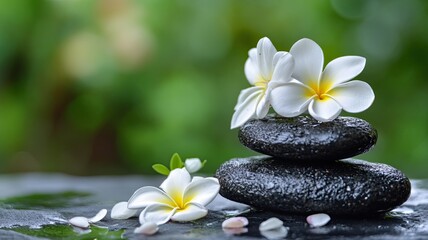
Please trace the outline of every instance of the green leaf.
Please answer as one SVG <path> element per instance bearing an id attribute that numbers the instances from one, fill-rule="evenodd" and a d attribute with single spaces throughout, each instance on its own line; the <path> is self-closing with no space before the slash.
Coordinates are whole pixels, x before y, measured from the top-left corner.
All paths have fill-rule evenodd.
<path id="1" fill-rule="evenodd" d="M 168 176 L 170 172 L 170 170 L 165 166 L 161 164 L 155 164 L 153 165 L 152 166 L 152 167 L 157 173 Z"/>
<path id="2" fill-rule="evenodd" d="M 176 153 L 172 155 L 170 162 L 170 169 L 172 172 L 172 170 L 177 168 L 181 168 L 185 165 L 184 164 L 180 157 L 178 153 Z"/>
<path id="3" fill-rule="evenodd" d="M 203 160 L 201 164 L 202 164 L 202 167 L 200 168 L 204 167 L 207 161 L 208 160 Z"/>

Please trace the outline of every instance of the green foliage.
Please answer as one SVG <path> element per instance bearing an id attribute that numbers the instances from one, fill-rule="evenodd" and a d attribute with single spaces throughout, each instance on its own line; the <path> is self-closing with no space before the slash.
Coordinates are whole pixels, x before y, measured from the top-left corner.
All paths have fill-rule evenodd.
<path id="1" fill-rule="evenodd" d="M 356 78 L 371 84 L 377 97 L 371 109 L 359 114 L 342 114 L 360 117 L 368 121 L 378 130 L 379 140 L 377 146 L 360 158 L 390 164 L 402 170 L 411 177 L 426 178 L 428 165 L 428 121 L 426 68 L 428 52 L 427 1 L 414 0 L 400 1 L 358 1 L 352 0 L 310 1 L 193 1 L 189 0 L 119 1 L 112 5 L 110 1 L 94 0 L 58 1 L 44 0 L 36 1 L 15 0 L 0 2 L 0 168 L 2 173 L 29 171 L 58 171 L 75 174 L 128 174 L 137 173 L 152 174 L 151 165 L 170 157 L 170 153 L 177 151 L 184 156 L 197 155 L 210 160 L 203 170 L 212 174 L 221 163 L 231 158 L 257 154 L 242 146 L 237 138 L 237 130 L 231 131 L 229 125 L 239 92 L 249 86 L 244 73 L 244 65 L 249 51 L 261 37 L 268 36 L 278 49 L 287 51 L 294 42 L 303 37 L 312 38 L 323 47 L 326 63 L 335 58 L 346 55 L 361 55 L 367 58 L 366 69 Z"/>
<path id="2" fill-rule="evenodd" d="M 38 229 L 31 228 L 25 227 L 19 227 L 11 229 L 10 230 L 23 234 L 30 236 L 43 238 L 58 239 L 74 239 L 78 240 L 95 239 L 123 239 L 124 230 L 111 231 L 105 227 L 100 227 L 92 225 L 89 232 L 81 233 L 77 232 L 71 226 L 67 225 L 48 225 Z"/>
<path id="3" fill-rule="evenodd" d="M 170 161 L 170 169 L 171 171 L 177 168 L 182 168 L 184 165 L 183 160 L 182 162 L 181 158 L 178 153 L 174 153 L 171 158 Z"/>
<path id="4" fill-rule="evenodd" d="M 168 169 L 165 165 L 161 164 L 156 164 L 152 165 L 152 167 L 157 173 L 168 176 L 170 172 L 171 171 L 177 168 L 181 168 L 185 165 L 184 164 L 181 158 L 178 153 L 174 153 L 171 158 L 170 161 L 170 168 Z"/>
<path id="5" fill-rule="evenodd" d="M 170 172 L 170 170 L 165 166 L 161 164 L 154 164 L 152 167 L 157 173 L 168 176 Z"/>
<path id="6" fill-rule="evenodd" d="M 67 191 L 68 192 L 52 193 L 39 193 L 21 196 L 11 197 L 4 199 L 0 199 L 0 205 L 6 205 L 15 209 L 23 209 L 46 208 L 61 208 L 69 206 L 79 206 L 81 202 L 76 200 L 81 200 L 90 196 L 90 193 L 79 192 Z"/>

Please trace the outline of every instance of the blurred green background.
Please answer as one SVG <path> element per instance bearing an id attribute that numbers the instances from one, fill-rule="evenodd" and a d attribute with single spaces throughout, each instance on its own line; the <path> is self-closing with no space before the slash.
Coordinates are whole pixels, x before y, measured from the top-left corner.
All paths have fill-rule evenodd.
<path id="1" fill-rule="evenodd" d="M 388 163 L 400 169 L 412 178 L 427 178 L 428 172 L 428 1 L 404 0 L 394 1 L 361 0 L 305 1 L 183 0 L 38 0 L 0 0 L 0 172 L 5 173 L 32 171 L 59 171 L 78 175 L 99 174 L 154 174 L 150 166 L 155 163 L 167 163 L 175 151 L 183 157 L 198 157 L 209 160 L 204 171 L 211 174 L 223 162 L 233 157 L 256 154 L 239 144 L 236 130 L 229 130 L 232 113 L 240 90 L 249 86 L 243 71 L 248 49 L 253 48 L 261 37 L 268 36 L 279 50 L 287 50 L 300 38 L 307 37 L 317 41 L 324 50 L 326 62 L 343 55 L 360 55 L 367 58 L 367 65 L 363 73 L 357 78 L 368 82 L 375 90 L 376 100 L 370 109 L 357 115 L 373 124 L 379 133 L 378 145 L 360 158 L 372 161 Z"/>

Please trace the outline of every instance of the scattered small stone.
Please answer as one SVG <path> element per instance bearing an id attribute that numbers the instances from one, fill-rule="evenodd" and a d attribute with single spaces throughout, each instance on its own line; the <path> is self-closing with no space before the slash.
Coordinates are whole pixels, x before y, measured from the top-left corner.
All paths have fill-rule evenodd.
<path id="1" fill-rule="evenodd" d="M 107 214 L 107 210 L 106 209 L 102 209 L 93 217 L 88 219 L 88 218 L 80 216 L 75 217 L 71 218 L 68 222 L 74 226 L 82 228 L 89 228 L 90 224 L 95 223 L 102 220 L 106 215 Z"/>
<path id="2" fill-rule="evenodd" d="M 239 140 L 245 146 L 260 153 L 280 158 L 284 161 L 288 161 L 292 160 L 296 161 L 319 162 L 333 161 L 355 156 L 368 151 L 377 142 L 377 131 L 367 122 L 361 119 L 352 117 L 340 117 L 330 122 L 320 122 L 308 116 L 300 116 L 292 118 L 286 118 L 268 114 L 267 118 L 250 120 L 241 127 L 239 133 Z"/>
<path id="3" fill-rule="evenodd" d="M 153 222 L 147 222 L 142 225 L 134 230 L 134 233 L 142 234 L 147 235 L 153 235 L 158 232 L 159 228 L 157 224 Z"/>
<path id="4" fill-rule="evenodd" d="M 226 219 L 222 224 L 222 228 L 242 228 L 248 225 L 249 222 L 247 218 L 243 217 L 231 217 L 233 218 Z"/>
<path id="5" fill-rule="evenodd" d="M 320 227 L 325 225 L 331 220 L 330 216 L 324 213 L 317 213 L 319 214 L 314 214 L 307 217 L 306 220 L 311 227 Z"/>
<path id="6" fill-rule="evenodd" d="M 270 240 L 282 239 L 286 237 L 288 234 L 289 227 L 281 226 L 281 227 L 271 230 L 264 231 L 260 231 L 261 235 L 265 237 Z"/>
<path id="7" fill-rule="evenodd" d="M 265 231 L 277 229 L 283 226 L 283 221 L 275 217 L 272 217 L 265 221 L 260 224 L 259 229 L 261 231 Z"/>
<path id="8" fill-rule="evenodd" d="M 74 226 L 82 228 L 89 228 L 89 222 L 88 218 L 79 216 L 78 217 L 74 217 L 69 220 L 69 223 Z"/>
<path id="9" fill-rule="evenodd" d="M 248 228 L 243 227 L 241 228 L 223 228 L 223 232 L 228 235 L 238 235 L 243 234 L 248 232 Z"/>

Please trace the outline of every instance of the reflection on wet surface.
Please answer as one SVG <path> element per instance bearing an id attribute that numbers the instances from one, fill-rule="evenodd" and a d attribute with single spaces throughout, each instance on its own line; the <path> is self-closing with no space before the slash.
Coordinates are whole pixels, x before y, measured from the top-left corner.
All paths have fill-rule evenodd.
<path id="1" fill-rule="evenodd" d="M 141 237 L 133 233 L 134 228 L 139 226 L 138 218 L 126 220 L 113 220 L 109 216 L 89 229 L 85 230 L 73 228 L 67 223 L 67 219 L 76 216 L 92 216 L 102 208 L 110 209 L 118 201 L 126 201 L 134 189 L 146 185 L 158 186 L 162 178 L 153 178 L 132 176 L 128 177 L 74 177 L 59 175 L 28 174 L 25 175 L 0 176 L 0 238 L 33 239 L 51 238 L 56 239 L 118 239 L 122 238 L 131 239 L 137 239 Z M 282 220 L 286 230 L 285 239 L 323 239 L 327 238 L 344 239 L 428 239 L 428 180 L 412 180 L 412 195 L 406 203 L 385 215 L 373 217 L 349 218 L 332 216 L 332 220 L 325 226 L 317 228 L 312 228 L 306 223 L 305 216 L 290 215 L 285 213 L 260 211 L 245 205 L 229 201 L 221 197 L 216 198 L 208 207 L 211 211 L 207 217 L 190 223 L 169 223 L 159 227 L 159 232 L 149 239 L 271 239 L 277 237 L 259 232 L 259 224 L 269 218 L 276 217 Z M 221 226 L 222 222 L 230 216 L 247 216 L 249 224 L 244 231 L 234 232 L 224 232 Z"/>

